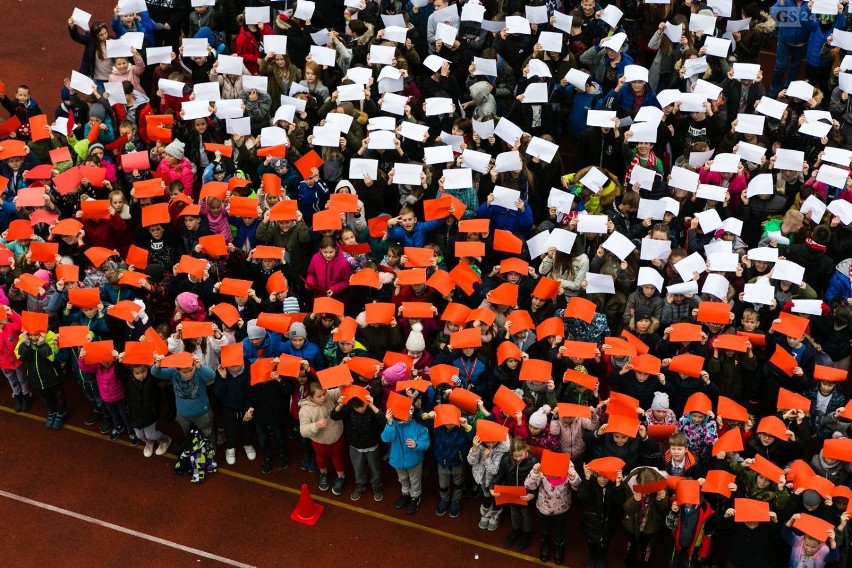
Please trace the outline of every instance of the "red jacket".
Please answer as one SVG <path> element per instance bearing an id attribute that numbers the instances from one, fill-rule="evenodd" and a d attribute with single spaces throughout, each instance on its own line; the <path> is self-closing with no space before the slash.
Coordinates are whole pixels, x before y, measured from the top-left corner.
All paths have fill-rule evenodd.
<path id="1" fill-rule="evenodd" d="M 252 32 L 248 30 L 247 26 L 242 26 L 236 39 L 235 46 L 236 55 L 243 57 L 244 66 L 249 70 L 252 75 L 259 75 L 259 59 L 262 57 L 260 51 L 259 43 Z M 261 36 L 276 34 L 269 25 L 264 23 L 260 29 Z"/>
<path id="2" fill-rule="evenodd" d="M 708 502 L 702 498 L 698 513 L 699 515 L 698 522 L 692 542 L 689 549 L 690 557 L 695 553 L 696 546 L 700 546 L 698 553 L 698 557 L 702 559 L 707 557 L 709 553 L 711 540 L 710 536 L 704 534 L 704 529 L 706 522 L 715 512 Z M 683 550 L 680 546 L 680 532 L 682 523 L 679 511 L 677 525 L 674 534 L 675 548 L 679 553 Z"/>
<path id="3" fill-rule="evenodd" d="M 126 222 L 121 218 L 119 213 L 116 213 L 107 220 L 84 220 L 85 239 L 88 246 L 93 247 L 102 247 L 110 249 L 124 249 L 125 253 L 132 241 L 132 235 Z"/>

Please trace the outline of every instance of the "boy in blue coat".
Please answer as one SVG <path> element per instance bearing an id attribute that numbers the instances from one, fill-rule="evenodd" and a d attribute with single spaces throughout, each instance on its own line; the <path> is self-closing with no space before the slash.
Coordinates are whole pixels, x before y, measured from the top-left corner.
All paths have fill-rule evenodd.
<path id="1" fill-rule="evenodd" d="M 442 407 L 422 415 L 422 419 L 426 425 L 432 427 L 434 440 L 432 447 L 438 469 L 438 476 L 440 499 L 436 511 L 437 516 L 442 516 L 449 510 L 451 519 L 460 515 L 460 502 L 464 491 L 465 475 L 464 464 L 473 439 L 474 430 L 465 417 L 460 417 L 460 412 L 447 405 L 438 405 Z M 445 413 L 453 415 L 447 417 Z M 437 419 L 439 412 L 441 417 Z"/>
<path id="2" fill-rule="evenodd" d="M 401 208 L 399 216 L 395 217 L 389 218 L 387 224 L 387 240 L 400 243 L 405 247 L 412 247 L 423 248 L 428 241 L 428 236 L 434 231 L 445 224 L 445 218 L 435 219 L 431 221 L 419 222 L 411 208 L 406 206 Z M 450 209 L 450 214 L 454 213 L 452 205 Z"/>
<path id="3" fill-rule="evenodd" d="M 386 414 L 387 425 L 383 431 L 381 437 L 382 441 L 388 444 L 390 448 L 389 464 L 395 468 L 401 485 L 401 495 L 394 505 L 397 510 L 407 506 L 406 512 L 409 516 L 416 513 L 420 505 L 422 489 L 422 469 L 425 453 L 430 448 L 430 440 L 428 430 L 422 425 L 412 420 L 411 415 L 414 405 L 410 405 L 405 420 L 395 419 L 393 408 L 389 408 Z M 391 406 L 390 399 L 387 405 Z"/>

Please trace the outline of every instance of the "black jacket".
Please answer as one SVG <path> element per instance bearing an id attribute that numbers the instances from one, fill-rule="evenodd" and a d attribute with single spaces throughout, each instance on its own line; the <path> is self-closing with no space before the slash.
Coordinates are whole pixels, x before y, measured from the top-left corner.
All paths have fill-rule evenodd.
<path id="1" fill-rule="evenodd" d="M 129 377 L 125 387 L 125 397 L 127 404 L 128 421 L 133 428 L 143 429 L 157 421 L 159 413 L 159 390 L 157 386 L 158 379 L 149 374 L 142 381 Z"/>
<path id="2" fill-rule="evenodd" d="M 385 418 L 381 413 L 374 413 L 368 406 L 364 413 L 359 413 L 347 404 L 338 412 L 335 408 L 330 414 L 331 420 L 343 420 L 348 444 L 356 449 L 367 449 L 375 447 L 379 444 L 382 432 L 386 423 Z"/>
<path id="3" fill-rule="evenodd" d="M 501 459 L 499 469 L 494 477 L 490 486 L 491 490 L 496 485 L 503 485 L 522 486 L 533 467 L 538 461 L 535 455 L 532 451 L 528 451 L 526 457 L 519 463 L 512 458 L 511 452 L 507 452 Z"/>
<path id="4" fill-rule="evenodd" d="M 577 492 L 577 497 L 582 506 L 580 518 L 580 526 L 588 541 L 594 543 L 602 543 L 612 537 L 619 524 L 621 514 L 620 509 L 622 502 L 623 493 L 617 489 L 614 483 L 610 482 L 601 488 L 593 476 L 592 480 L 583 480 Z"/>

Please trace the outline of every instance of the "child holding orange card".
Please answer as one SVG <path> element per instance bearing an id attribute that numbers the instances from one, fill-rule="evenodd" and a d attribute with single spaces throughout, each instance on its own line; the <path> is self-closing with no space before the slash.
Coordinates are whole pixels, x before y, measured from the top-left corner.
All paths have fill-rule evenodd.
<path id="1" fill-rule="evenodd" d="M 304 437 L 310 439 L 319 471 L 319 489 L 326 492 L 329 488 L 328 466 L 330 461 L 338 474 L 331 492 L 339 496 L 342 492 L 345 478 L 344 467 L 344 453 L 343 422 L 330 417 L 332 410 L 340 411 L 343 405 L 340 401 L 340 388 L 325 390 L 319 382 L 311 381 L 308 385 L 308 397 L 299 401 L 300 434 Z"/>
<path id="2" fill-rule="evenodd" d="M 579 488 L 581 480 L 570 460 L 571 455 L 545 451 L 541 463 L 534 464 L 525 481 L 525 486 L 528 490 L 537 491 L 536 507 L 542 518 L 540 561 L 545 562 L 549 561 L 551 546 L 551 534 L 553 538 L 554 562 L 560 566 L 565 560 L 564 548 L 565 526 L 566 517 L 571 504 L 571 491 Z"/>
<path id="3" fill-rule="evenodd" d="M 511 440 L 509 450 L 501 459 L 499 468 L 492 481 L 490 489 L 491 495 L 496 498 L 500 497 L 500 493 L 493 488 L 499 485 L 522 485 L 538 460 L 530 449 L 526 441 L 517 437 Z M 532 539 L 532 513 L 529 507 L 525 505 L 509 504 L 512 530 L 505 540 L 506 547 L 511 547 L 517 543 L 519 552 L 527 549 Z M 520 500 L 528 502 L 534 499 L 535 495 L 530 493 L 522 496 Z"/>
<path id="4" fill-rule="evenodd" d="M 388 410 L 385 415 L 387 424 L 380 438 L 389 445 L 390 452 L 389 463 L 396 470 L 401 486 L 401 494 L 393 506 L 398 510 L 405 508 L 408 515 L 414 515 L 417 511 L 421 502 L 423 461 L 426 452 L 430 446 L 430 440 L 428 430 L 422 425 L 411 419 L 412 404 L 408 403 L 407 416 L 403 417 L 399 405 L 391 402 L 396 398 L 392 396 L 388 403 Z"/>

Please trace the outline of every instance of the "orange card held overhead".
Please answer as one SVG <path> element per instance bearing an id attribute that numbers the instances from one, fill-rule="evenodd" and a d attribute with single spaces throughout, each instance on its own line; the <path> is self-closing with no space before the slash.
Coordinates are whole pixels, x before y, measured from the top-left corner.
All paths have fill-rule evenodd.
<path id="1" fill-rule="evenodd" d="M 522 411 L 526 407 L 526 403 L 515 392 L 504 385 L 500 385 L 493 398 L 494 405 L 500 408 L 503 413 L 508 417 L 512 417 L 516 416 L 517 412 Z"/>
<path id="2" fill-rule="evenodd" d="M 570 467 L 570 454 L 566 453 L 558 453 L 545 449 L 542 456 L 541 463 L 541 473 L 548 476 L 559 478 L 567 475 Z"/>

